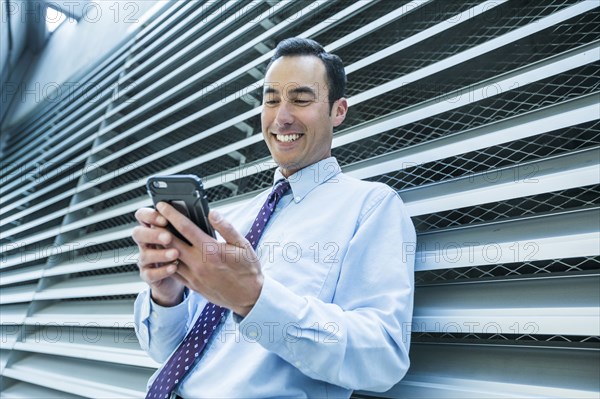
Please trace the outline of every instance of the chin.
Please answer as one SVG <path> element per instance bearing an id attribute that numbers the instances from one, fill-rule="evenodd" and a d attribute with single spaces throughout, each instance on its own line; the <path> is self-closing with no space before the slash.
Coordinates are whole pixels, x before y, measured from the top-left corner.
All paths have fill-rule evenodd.
<path id="1" fill-rule="evenodd" d="M 305 167 L 307 165 L 290 162 L 276 162 L 283 173 L 284 172 L 292 172 L 290 173 L 285 173 L 286 177 Z"/>

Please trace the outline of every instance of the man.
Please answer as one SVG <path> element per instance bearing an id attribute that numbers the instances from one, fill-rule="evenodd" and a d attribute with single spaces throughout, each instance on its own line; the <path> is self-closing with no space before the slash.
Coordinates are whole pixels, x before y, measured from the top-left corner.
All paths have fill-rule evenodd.
<path id="1" fill-rule="evenodd" d="M 278 167 L 274 181 L 287 180 L 291 188 L 282 195 L 265 227 L 253 235 L 255 218 L 271 189 L 231 211 L 225 217 L 211 210 L 209 221 L 224 240 L 218 241 L 206 234 L 167 204 L 159 204 L 157 211 L 147 208 L 136 213 L 140 226 L 134 229 L 133 236 L 140 248 L 139 265 L 141 277 L 150 287 L 140 294 L 135 305 L 136 332 L 142 346 L 155 361 L 166 362 L 192 328 L 208 301 L 229 310 L 196 362 L 174 389 L 182 398 L 244 398 L 323 397 L 348 398 L 354 389 L 385 391 L 403 377 L 409 366 L 408 353 L 413 300 L 413 259 L 406 249 L 415 247 L 415 231 L 401 200 L 393 190 L 382 184 L 362 181 L 345 176 L 331 153 L 333 129 L 344 121 L 348 107 L 345 97 L 345 73 L 340 58 L 326 52 L 314 41 L 295 38 L 284 40 L 279 44 L 266 72 L 261 120 L 264 139 Z M 168 220 L 191 242 L 191 246 L 176 238 L 164 228 Z M 241 232 L 250 231 L 248 240 Z"/>

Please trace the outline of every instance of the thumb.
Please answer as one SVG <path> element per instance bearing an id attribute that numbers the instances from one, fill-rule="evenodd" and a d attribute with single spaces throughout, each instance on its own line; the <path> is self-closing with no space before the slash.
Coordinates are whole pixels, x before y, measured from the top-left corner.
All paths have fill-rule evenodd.
<path id="1" fill-rule="evenodd" d="M 249 244 L 248 240 L 237 231 L 229 222 L 224 219 L 220 213 L 214 210 L 210 210 L 209 215 L 209 220 L 214 229 L 219 233 L 228 244 L 234 245 L 240 247 L 245 247 Z"/>

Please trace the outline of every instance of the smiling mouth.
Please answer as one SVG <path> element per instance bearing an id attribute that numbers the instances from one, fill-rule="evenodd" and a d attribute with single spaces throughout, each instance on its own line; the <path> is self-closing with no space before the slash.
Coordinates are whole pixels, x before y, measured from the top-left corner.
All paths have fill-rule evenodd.
<path id="1" fill-rule="evenodd" d="M 289 142 L 293 142 L 299 139 L 302 135 L 300 134 L 275 134 L 277 141 L 282 142 L 288 143 Z"/>

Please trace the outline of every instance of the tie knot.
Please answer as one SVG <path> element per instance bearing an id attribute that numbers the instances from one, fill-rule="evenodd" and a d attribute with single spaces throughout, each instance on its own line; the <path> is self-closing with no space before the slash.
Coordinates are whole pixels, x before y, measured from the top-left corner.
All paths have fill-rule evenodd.
<path id="1" fill-rule="evenodd" d="M 285 194 L 290 188 L 290 184 L 289 181 L 283 179 L 278 181 L 272 191 L 277 193 L 281 195 Z"/>
<path id="2" fill-rule="evenodd" d="M 273 206 L 277 204 L 277 203 L 281 198 L 290 188 L 290 183 L 286 180 L 282 179 L 277 182 L 274 187 L 269 196 L 268 201 Z"/>

